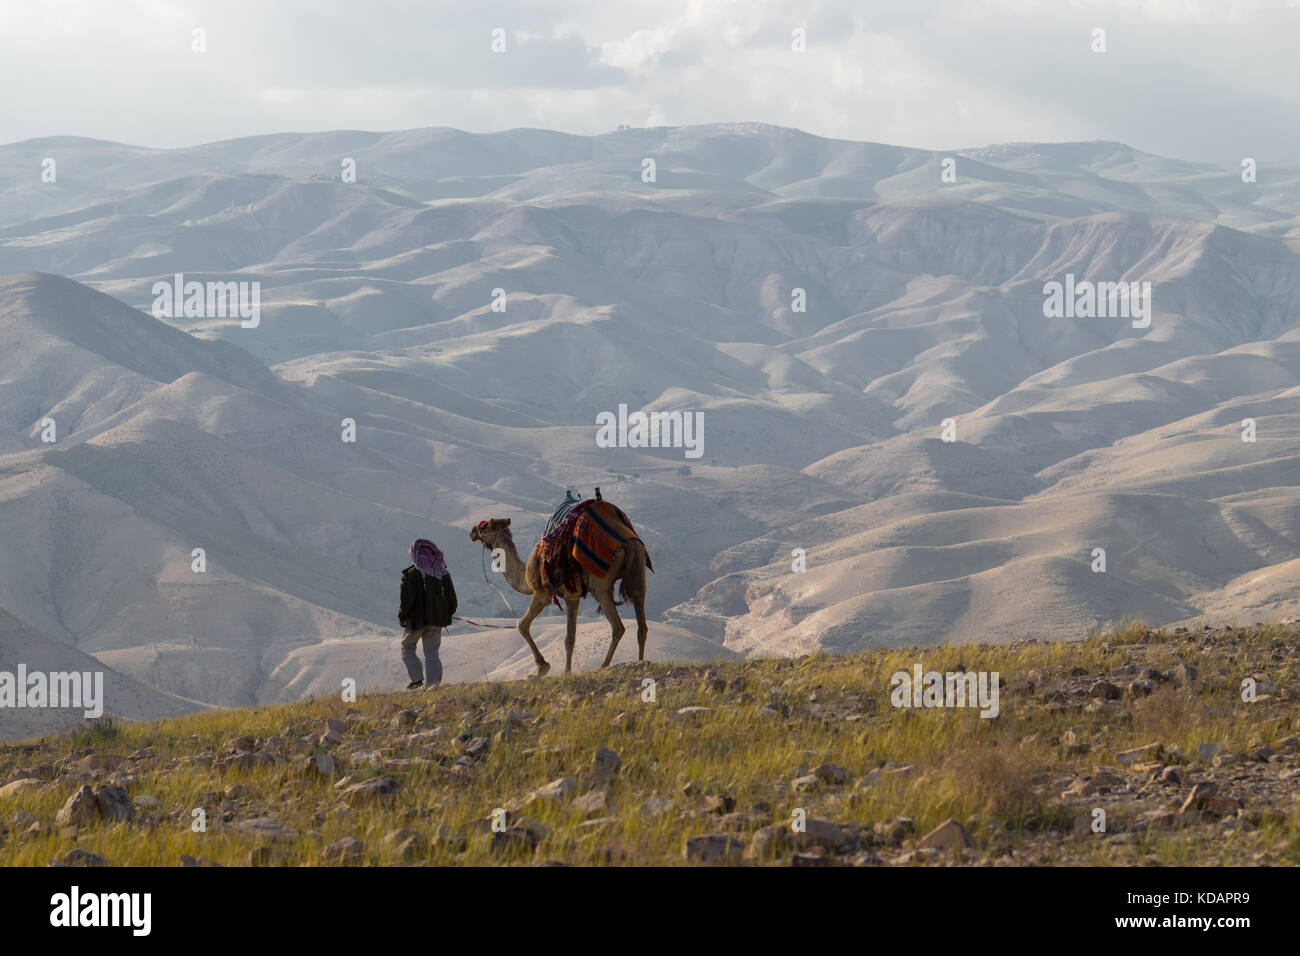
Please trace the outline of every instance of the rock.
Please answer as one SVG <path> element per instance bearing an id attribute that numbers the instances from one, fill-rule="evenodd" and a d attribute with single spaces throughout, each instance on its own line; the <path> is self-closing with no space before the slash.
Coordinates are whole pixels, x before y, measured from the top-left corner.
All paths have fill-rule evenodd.
<path id="1" fill-rule="evenodd" d="M 13 821 L 15 828 L 19 828 L 27 826 L 36 821 L 37 818 L 32 814 L 22 809 L 16 811 L 13 817 Z M 1296 772 L 1300 775 L 1300 770 Z"/>
<path id="2" fill-rule="evenodd" d="M 429 844 L 425 836 L 413 830 L 402 828 L 390 832 L 383 839 L 384 845 L 401 859 L 405 861 L 410 861 L 422 855 L 427 851 Z"/>
<path id="3" fill-rule="evenodd" d="M 297 772 L 310 776 L 323 777 L 333 777 L 337 771 L 337 762 L 332 754 L 326 752 L 305 756 L 301 756 L 295 759 L 294 768 Z"/>
<path id="4" fill-rule="evenodd" d="M 353 836 L 345 836 L 337 843 L 331 843 L 321 851 L 321 859 L 332 866 L 349 866 L 361 861 L 361 857 L 365 856 L 365 845 Z"/>
<path id="5" fill-rule="evenodd" d="M 245 859 L 245 865 L 251 867 L 276 866 L 284 863 L 287 859 L 287 854 L 282 850 L 269 846 L 261 846 L 251 849 Z"/>
<path id="6" fill-rule="evenodd" d="M 576 778 L 566 776 L 555 780 L 537 789 L 530 794 L 525 803 L 530 803 L 534 801 L 553 802 L 559 802 L 576 792 L 578 784 Z"/>
<path id="7" fill-rule="evenodd" d="M 675 712 L 678 717 L 689 717 L 700 716 L 711 712 L 712 708 L 701 706 L 687 706 L 679 709 Z"/>
<path id="8" fill-rule="evenodd" d="M 8 777 L 5 782 L 12 782 L 24 778 L 33 778 L 47 783 L 59 776 L 61 771 L 52 764 L 47 763 L 29 767 L 15 772 Z"/>
<path id="9" fill-rule="evenodd" d="M 538 843 L 537 837 L 530 830 L 520 827 L 510 827 L 503 831 L 493 832 L 491 837 L 490 850 L 495 854 L 507 856 L 517 856 L 533 853 Z"/>
<path id="10" fill-rule="evenodd" d="M 133 804 L 126 790 L 118 786 L 102 786 L 95 789 L 95 801 L 98 814 L 102 819 L 112 821 L 124 821 L 132 819 L 134 815 L 134 809 Z"/>
<path id="11" fill-rule="evenodd" d="M 686 861 L 696 863 L 711 863 L 738 860 L 743 856 L 745 849 L 742 839 L 734 834 L 720 833 L 694 837 L 687 839 L 684 850 Z"/>
<path id="12" fill-rule="evenodd" d="M 114 771 L 128 759 L 124 756 L 111 754 L 89 754 L 77 762 L 75 766 L 78 771 L 92 773 Z"/>
<path id="13" fill-rule="evenodd" d="M 38 790 L 42 784 L 40 780 L 33 778 L 22 778 L 0 786 L 0 800 L 12 798 Z"/>
<path id="14" fill-rule="evenodd" d="M 791 785 L 792 790 L 797 793 L 806 792 L 812 792 L 820 789 L 822 782 L 821 778 L 813 774 L 810 774 L 793 779 Z"/>
<path id="15" fill-rule="evenodd" d="M 889 846 L 900 846 L 908 834 L 914 831 L 914 823 L 910 829 L 898 819 L 894 821 L 880 821 L 874 824 L 873 831 L 878 840 L 883 844 Z"/>
<path id="16" fill-rule="evenodd" d="M 182 867 L 189 868 L 221 868 L 222 864 L 205 857 L 200 857 L 196 858 L 187 854 L 181 853 L 179 856 L 179 862 Z"/>
<path id="17" fill-rule="evenodd" d="M 341 793 L 340 798 L 354 809 L 362 806 L 393 800 L 400 789 L 400 784 L 396 779 L 389 777 L 374 777 L 349 786 Z"/>
<path id="18" fill-rule="evenodd" d="M 84 785 L 71 795 L 56 815 L 56 823 L 61 826 L 76 826 L 89 825 L 97 819 L 98 811 L 95 795 L 89 786 Z"/>
<path id="19" fill-rule="evenodd" d="M 617 753 L 607 748 L 602 747 L 596 751 L 593 762 L 593 770 L 599 776 L 611 776 L 619 771 L 621 764 L 621 759 Z"/>
<path id="20" fill-rule="evenodd" d="M 101 855 L 81 848 L 74 848 L 65 855 L 62 861 L 62 866 L 99 867 L 105 867 L 109 865 L 108 861 Z"/>
<path id="21" fill-rule="evenodd" d="M 824 820 L 810 818 L 803 821 L 803 830 L 792 830 L 790 840 L 795 846 L 804 849 L 811 847 L 818 847 L 830 850 L 836 849 L 844 840 L 843 827 L 839 824 Z"/>
<path id="22" fill-rule="evenodd" d="M 537 716 L 529 713 L 512 710 L 507 710 L 505 714 L 505 719 L 508 725 L 521 728 L 525 727 L 537 721 Z"/>
<path id="23" fill-rule="evenodd" d="M 1203 810 L 1209 798 L 1216 794 L 1218 790 L 1218 784 L 1212 781 L 1203 781 L 1198 783 L 1193 787 L 1180 808 L 1180 812 L 1187 812 L 1191 810 Z"/>
<path id="24" fill-rule="evenodd" d="M 909 764 L 899 764 L 889 763 L 881 770 L 885 777 L 899 779 L 909 779 L 921 776 L 920 768 Z"/>
<path id="25" fill-rule="evenodd" d="M 327 717 L 325 720 L 325 733 L 334 733 L 341 737 L 347 733 L 348 729 L 348 725 L 344 720 L 333 717 Z"/>
<path id="26" fill-rule="evenodd" d="M 1207 762 L 1213 760 L 1223 749 L 1223 743 L 1202 743 L 1198 745 L 1197 751 L 1200 759 Z"/>
<path id="27" fill-rule="evenodd" d="M 703 799 L 703 809 L 708 813 L 721 815 L 730 813 L 734 810 L 736 803 L 735 798 L 729 795 L 708 794 Z"/>
<path id="28" fill-rule="evenodd" d="M 465 851 L 467 844 L 467 836 L 463 829 L 459 831 L 455 830 L 448 824 L 441 823 L 434 832 L 431 841 L 434 848 L 446 850 L 457 853 Z"/>
<path id="29" fill-rule="evenodd" d="M 1158 808 L 1143 812 L 1137 817 L 1138 825 L 1150 828 L 1167 828 L 1177 825 L 1176 815 L 1168 810 Z"/>
<path id="30" fill-rule="evenodd" d="M 813 774 L 826 784 L 831 785 L 844 785 L 847 781 L 847 772 L 844 768 L 832 763 L 825 763 L 814 769 Z"/>
<path id="31" fill-rule="evenodd" d="M 1157 760 L 1163 755 L 1163 747 L 1159 742 L 1120 752 L 1116 754 L 1116 762 L 1123 764 L 1131 764 L 1147 762 Z"/>
<path id="32" fill-rule="evenodd" d="M 1095 779 L 1085 779 L 1081 777 L 1076 779 L 1071 786 L 1061 793 L 1062 799 L 1068 800 L 1080 797 L 1090 796 L 1098 792 L 1102 785 Z"/>
<path id="33" fill-rule="evenodd" d="M 949 818 L 921 838 L 918 844 L 918 848 L 924 849 L 928 848 L 943 851 L 957 853 L 964 849 L 975 847 L 975 840 L 957 820 Z"/>
<path id="34" fill-rule="evenodd" d="M 755 829 L 764 824 L 767 817 L 763 815 L 741 812 L 733 812 L 722 814 L 718 822 L 722 830 L 729 832 L 745 832 Z"/>
<path id="35" fill-rule="evenodd" d="M 795 867 L 830 866 L 832 862 L 830 855 L 824 848 L 816 847 L 810 850 L 796 853 L 792 855 L 790 863 Z"/>
<path id="36" fill-rule="evenodd" d="M 234 827 L 242 832 L 277 842 L 291 842 L 297 839 L 298 833 L 292 828 L 268 817 L 260 817 L 237 822 Z"/>
<path id="37" fill-rule="evenodd" d="M 603 816 L 609 808 L 609 798 L 606 792 L 602 790 L 593 790 L 574 800 L 572 808 L 586 817 L 596 817 Z"/>
<path id="38" fill-rule="evenodd" d="M 223 760 L 218 761 L 215 765 L 224 772 L 230 770 L 250 771 L 273 766 L 276 762 L 276 758 L 273 754 L 262 752 L 249 751 L 237 753 Z"/>
<path id="39" fill-rule="evenodd" d="M 549 838 L 552 833 L 552 829 L 538 821 L 525 817 L 520 817 L 513 822 L 513 826 L 529 831 L 539 842 Z"/>
<path id="40" fill-rule="evenodd" d="M 867 789 L 874 786 L 884 779 L 884 774 L 882 770 L 878 769 L 873 769 L 864 776 L 855 781 L 854 790 L 860 790 Z"/>
<path id="41" fill-rule="evenodd" d="M 1164 767 L 1159 776 L 1160 781 L 1166 783 L 1183 784 L 1185 780 L 1185 775 L 1183 770 L 1180 766 L 1174 765 Z"/>
<path id="42" fill-rule="evenodd" d="M 1244 809 L 1243 801 L 1237 798 L 1217 795 L 1212 795 L 1205 800 L 1202 808 L 1204 812 L 1214 817 L 1234 816 Z"/>
<path id="43" fill-rule="evenodd" d="M 648 815 L 660 815 L 667 812 L 672 809 L 672 801 L 666 798 L 652 795 L 644 800 L 641 805 L 642 812 Z"/>
<path id="44" fill-rule="evenodd" d="M 1103 680 L 1098 680 L 1091 685 L 1088 692 L 1090 697 L 1101 700 L 1118 700 L 1121 696 L 1121 691 L 1119 687 L 1109 681 Z"/>
<path id="45" fill-rule="evenodd" d="M 933 860 L 939 856 L 940 851 L 934 848 L 918 848 L 918 849 L 904 853 L 890 861 L 892 865 L 909 865 L 921 861 L 929 861 Z"/>
<path id="46" fill-rule="evenodd" d="M 791 834 L 788 826 L 781 824 L 772 824 L 761 828 L 754 833 L 751 841 L 745 852 L 746 858 L 761 860 L 769 859 L 778 855 L 791 846 Z"/>
<path id="47" fill-rule="evenodd" d="M 470 739 L 464 746 L 464 753 L 473 758 L 485 757 L 489 753 L 491 744 L 490 738 L 481 736 Z"/>

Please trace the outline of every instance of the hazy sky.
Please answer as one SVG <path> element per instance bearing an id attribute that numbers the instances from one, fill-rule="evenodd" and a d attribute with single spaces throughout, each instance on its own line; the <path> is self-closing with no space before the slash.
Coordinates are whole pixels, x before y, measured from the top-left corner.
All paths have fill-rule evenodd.
<path id="1" fill-rule="evenodd" d="M 529 126 L 592 134 L 617 127 L 753 121 L 791 126 L 822 135 L 944 150 L 1006 141 L 1118 140 L 1151 152 L 1201 161 L 1300 160 L 1300 0 L 807 0 L 512 0 L 488 3 L 395 0 L 0 0 L 0 143 L 68 133 L 151 146 L 181 146 L 260 133 L 348 128 L 378 130 L 447 125 L 477 132 Z M 491 52 L 492 29 L 505 30 L 506 53 Z M 1094 28 L 1105 29 L 1106 53 L 1092 52 Z M 795 28 L 806 30 L 806 53 L 791 50 Z M 193 30 L 205 30 L 206 52 L 193 51 Z"/>

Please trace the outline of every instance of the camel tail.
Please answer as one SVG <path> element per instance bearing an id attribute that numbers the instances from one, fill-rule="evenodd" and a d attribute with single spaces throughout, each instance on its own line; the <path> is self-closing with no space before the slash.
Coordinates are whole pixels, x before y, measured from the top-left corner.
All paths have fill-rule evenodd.
<path id="1" fill-rule="evenodd" d="M 647 551 L 643 543 L 638 539 L 630 539 L 625 546 L 628 550 L 628 561 L 619 582 L 619 600 L 614 603 L 623 604 L 629 599 L 629 579 L 632 583 L 633 589 L 639 591 L 644 589 L 645 572 L 648 567 L 653 571 Z"/>

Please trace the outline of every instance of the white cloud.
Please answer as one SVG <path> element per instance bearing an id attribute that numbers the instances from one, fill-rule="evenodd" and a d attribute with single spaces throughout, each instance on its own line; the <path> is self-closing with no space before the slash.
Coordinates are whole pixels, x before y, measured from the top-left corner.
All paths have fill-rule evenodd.
<path id="1" fill-rule="evenodd" d="M 271 4 L 250 0 L 158 2 L 154 0 L 55 0 L 0 6 L 0 141 L 72 133 L 150 145 L 179 145 L 280 130 L 453 126 L 479 131 L 527 125 L 590 133 L 629 123 L 769 122 L 827 135 L 944 149 L 999 141 L 1104 138 L 1190 159 L 1293 158 L 1300 152 L 1300 129 L 1288 121 L 1300 104 L 1293 63 L 1300 11 L 1281 1 L 1244 0 L 914 0 L 910 3 L 813 0 L 794 6 L 775 0 L 641 0 L 592 6 L 588 0 L 475 4 L 382 0 Z M 511 39 L 508 54 L 490 53 L 490 30 L 500 25 Z M 207 29 L 209 53 L 190 52 L 190 29 Z M 1089 51 L 1090 30 L 1107 29 L 1108 52 Z M 790 30 L 807 29 L 807 53 L 790 51 Z"/>

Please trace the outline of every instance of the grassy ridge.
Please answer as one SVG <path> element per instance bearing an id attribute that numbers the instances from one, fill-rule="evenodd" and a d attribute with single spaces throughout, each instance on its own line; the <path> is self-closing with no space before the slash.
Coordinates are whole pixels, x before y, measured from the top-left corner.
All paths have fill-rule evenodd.
<path id="1" fill-rule="evenodd" d="M 690 859 L 783 864 L 1292 864 L 1300 862 L 1300 740 L 1296 736 L 1300 630 L 1285 625 L 1176 634 L 1135 625 L 1081 641 L 907 649 L 706 666 L 630 665 L 568 678 L 444 686 L 430 691 L 366 695 L 354 703 L 330 700 L 200 714 L 146 724 L 99 724 L 86 731 L 0 749 L 0 821 L 0 864 L 45 866 L 80 848 L 114 865 L 178 865 L 183 856 L 220 864 L 330 865 L 563 863 L 659 865 L 686 863 L 691 838 L 728 834 L 690 847 Z M 998 671 L 1003 681 L 998 719 L 981 719 L 975 710 L 897 709 L 890 704 L 890 675 L 918 663 L 928 670 Z M 58 820 L 59 810 L 81 786 L 123 788 L 134 805 L 130 820 L 84 819 L 78 827 Z M 967 849 L 925 849 L 923 836 L 947 819 L 958 821 Z M 1213 785 L 1216 802 L 1184 806 L 1196 783 Z M 1104 834 L 1087 827 L 1099 807 L 1107 815 Z M 1242 701 L 1242 680 L 1256 680 L 1256 701 Z M 1152 744 L 1159 748 L 1120 762 L 1119 753 Z M 191 829 L 196 807 L 205 811 L 207 832 Z M 383 777 L 387 795 L 356 786 Z M 789 826 L 801 814 L 815 822 L 801 833 Z M 655 701 L 643 700 L 646 677 L 655 679 Z"/>

